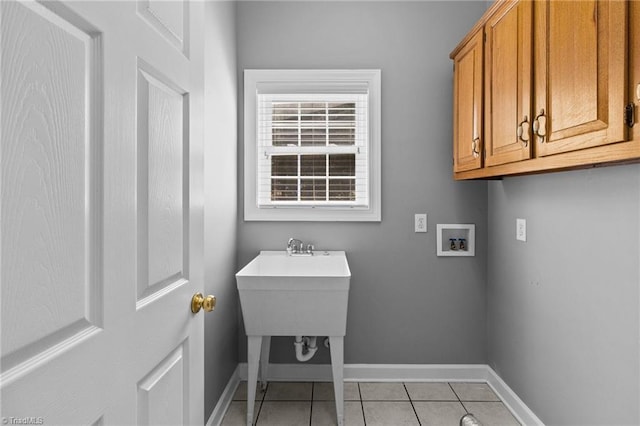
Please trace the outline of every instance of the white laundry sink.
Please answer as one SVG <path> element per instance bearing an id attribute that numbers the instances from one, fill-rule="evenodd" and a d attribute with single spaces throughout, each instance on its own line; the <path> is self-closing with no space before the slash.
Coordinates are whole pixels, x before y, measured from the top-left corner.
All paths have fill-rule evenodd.
<path id="1" fill-rule="evenodd" d="M 346 327 L 348 296 L 351 275 L 345 253 L 341 251 L 325 251 L 306 256 L 291 256 L 285 251 L 263 251 L 236 274 L 236 278 L 247 337 L 248 373 L 247 402 L 247 425 L 252 425 L 258 368 L 259 363 L 264 387 L 268 374 L 268 360 L 271 336 L 329 336 L 336 408 L 337 424 L 342 426 L 344 417 L 343 352 Z"/>
<path id="2" fill-rule="evenodd" d="M 236 274 L 237 283 L 245 327 L 247 335 L 291 336 L 296 335 L 329 336 L 345 336 L 348 295 L 351 274 L 344 251 L 332 251 L 318 252 L 312 256 L 290 256 L 284 251 L 263 251 Z"/>

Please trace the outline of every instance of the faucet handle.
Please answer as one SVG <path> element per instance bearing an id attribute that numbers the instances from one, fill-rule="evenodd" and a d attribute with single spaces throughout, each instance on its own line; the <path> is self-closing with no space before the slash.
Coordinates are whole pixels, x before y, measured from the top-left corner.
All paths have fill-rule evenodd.
<path id="1" fill-rule="evenodd" d="M 308 244 L 306 248 L 306 252 L 310 254 L 313 254 L 315 248 L 313 244 Z"/>
<path id="2" fill-rule="evenodd" d="M 287 252 L 289 255 L 293 253 L 299 253 L 303 251 L 304 249 L 304 245 L 302 241 L 298 239 L 294 238 L 289 238 L 287 245 Z"/>

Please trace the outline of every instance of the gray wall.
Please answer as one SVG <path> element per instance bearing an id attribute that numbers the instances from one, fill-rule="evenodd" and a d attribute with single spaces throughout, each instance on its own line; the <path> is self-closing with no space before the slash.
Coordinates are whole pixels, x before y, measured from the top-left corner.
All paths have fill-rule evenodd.
<path id="1" fill-rule="evenodd" d="M 322 249 L 346 249 L 352 273 L 345 351 L 345 363 L 485 363 L 485 304 L 487 217 L 487 184 L 483 182 L 453 182 L 452 177 L 452 64 L 447 56 L 486 9 L 484 2 L 246 2 L 238 2 L 238 81 L 242 82 L 242 70 L 249 68 L 378 68 L 382 70 L 382 223 L 286 223 L 244 222 L 242 200 L 239 196 L 238 268 L 244 266 L 262 249 L 284 249 L 288 237 L 295 236 Z M 435 223 L 476 223 L 476 258 L 437 258 L 435 247 Z M 295 362 L 292 339 L 274 340 L 271 357 L 273 362 Z M 413 214 L 428 212 L 428 234 L 413 233 Z M 244 330 L 240 327 L 240 361 L 246 361 L 246 342 Z M 329 362 L 328 350 L 322 347 L 316 356 L 315 362 Z M 242 165 L 239 161 L 239 192 L 243 187 Z M 241 133 L 243 105 L 239 105 L 239 128 Z M 243 145 L 240 137 L 238 152 L 242 160 Z"/>
<path id="2" fill-rule="evenodd" d="M 205 315 L 205 421 L 209 417 L 237 365 L 238 360 L 237 343 L 237 292 L 235 287 L 237 211 L 237 191 L 236 176 L 237 136 L 236 113 L 237 109 L 236 54 L 236 37 L 235 32 L 236 2 L 205 2 L 205 111 L 206 121 L 204 150 L 205 184 L 205 294 L 217 295 L 218 304 L 214 312 Z"/>
<path id="3" fill-rule="evenodd" d="M 488 348 L 490 365 L 547 425 L 640 425 L 639 317 L 640 251 L 640 165 L 629 165 L 581 171 L 515 178 L 489 183 L 489 244 L 487 294 Z M 527 243 L 515 241 L 515 218 L 527 219 Z"/>

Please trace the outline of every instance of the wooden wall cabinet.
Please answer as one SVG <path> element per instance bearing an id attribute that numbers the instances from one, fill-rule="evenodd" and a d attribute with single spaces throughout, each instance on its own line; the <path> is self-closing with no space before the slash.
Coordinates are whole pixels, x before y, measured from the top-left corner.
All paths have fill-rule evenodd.
<path id="1" fill-rule="evenodd" d="M 634 125 L 630 130 L 630 139 L 635 143 L 640 144 L 640 51 L 640 1 L 635 0 L 630 2 L 629 15 L 630 16 L 629 23 L 629 44 L 630 72 L 628 97 L 629 101 L 629 105 L 633 105 Z"/>
<path id="2" fill-rule="evenodd" d="M 625 122 L 625 107 L 635 101 L 634 117 L 637 122 L 640 96 L 635 87 L 640 83 L 640 2 L 619 0 L 551 1 L 507 0 L 494 3 L 472 30 L 471 35 L 484 30 L 484 133 L 479 136 L 484 142 L 486 159 L 475 169 L 454 169 L 455 179 L 494 178 L 509 175 L 518 175 L 640 161 L 640 123 L 630 128 Z M 471 38 L 467 36 L 451 54 L 452 59 L 465 49 Z M 461 143 L 454 135 L 454 152 Z M 454 105 L 463 95 L 457 93 L 454 98 Z M 465 126 L 456 122 L 455 127 Z"/>
<path id="3" fill-rule="evenodd" d="M 531 110 L 532 54 L 532 3 L 528 1 L 502 3 L 500 8 L 490 17 L 485 25 L 486 40 L 485 61 L 485 124 L 486 166 L 492 166 L 524 160 L 531 158 Z"/>
<path id="4" fill-rule="evenodd" d="M 478 169 L 482 167 L 483 132 L 483 50 L 484 46 L 482 29 L 479 29 L 458 53 L 453 57 L 454 63 L 454 104 L 453 117 L 454 127 L 453 132 L 455 143 L 453 148 L 454 162 L 454 171 L 459 172 Z"/>
<path id="5" fill-rule="evenodd" d="M 624 141 L 626 137 L 626 128 L 623 115 L 626 96 L 627 79 L 626 56 L 627 18 L 626 14 L 627 4 L 623 1 L 583 1 L 552 1 L 535 3 L 535 104 L 534 111 L 545 121 L 538 127 L 540 136 L 536 136 L 536 151 L 538 156 L 542 156 Z"/>

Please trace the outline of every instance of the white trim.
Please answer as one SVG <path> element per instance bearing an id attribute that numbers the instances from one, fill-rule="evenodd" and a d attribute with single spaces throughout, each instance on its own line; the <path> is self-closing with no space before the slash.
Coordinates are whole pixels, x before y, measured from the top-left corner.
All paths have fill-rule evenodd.
<path id="1" fill-rule="evenodd" d="M 232 401 L 237 388 L 241 381 L 242 381 L 241 374 L 242 365 L 244 365 L 245 371 L 245 381 L 246 379 L 246 364 L 239 364 L 230 378 L 211 415 L 207 421 L 205 426 L 217 426 L 221 425 L 225 415 Z"/>
<path id="2" fill-rule="evenodd" d="M 382 206 L 381 199 L 381 70 L 244 70 L 244 221 L 335 221 L 380 222 Z M 369 148 L 368 152 L 369 170 L 368 182 L 369 186 L 369 206 L 365 208 L 350 206 L 279 207 L 275 206 L 262 208 L 258 207 L 256 198 L 257 184 L 256 172 L 257 168 L 256 121 L 258 91 L 277 92 L 284 86 L 302 86 L 306 92 L 319 85 L 321 93 L 328 91 L 338 93 L 346 87 L 353 93 L 353 87 L 358 88 L 362 86 L 367 88 L 369 101 Z"/>
<path id="3" fill-rule="evenodd" d="M 405 382 L 428 381 L 470 381 L 487 382 L 489 375 L 487 365 L 481 364 L 464 365 L 460 364 L 446 365 L 434 365 L 410 364 L 406 365 L 386 364 L 344 364 L 344 380 L 350 382 L 396 382 L 401 381 Z M 267 381 L 332 381 L 332 374 L 330 364 L 268 364 Z M 239 370 L 240 380 L 247 380 L 247 363 L 239 363 Z"/>
<path id="4" fill-rule="evenodd" d="M 350 382 L 406 382 L 443 381 L 454 382 L 458 381 L 473 382 L 484 382 L 488 384 L 520 423 L 524 426 L 544 426 L 544 424 L 526 405 L 517 395 L 498 375 L 491 367 L 485 364 L 455 365 L 437 364 L 433 365 L 413 364 L 405 365 L 383 364 L 344 364 L 344 380 Z M 331 366 L 327 364 L 269 364 L 267 375 L 267 381 L 332 381 Z M 215 408 L 206 426 L 220 425 L 237 387 L 240 381 L 247 380 L 247 363 L 240 363 L 236 369 Z"/>
<path id="5" fill-rule="evenodd" d="M 450 382 L 463 381 L 477 381 L 481 382 L 486 381 L 486 366 L 477 364 L 470 365 L 458 364 L 449 365 L 445 364 L 435 365 L 416 365 L 410 364 L 404 365 L 374 364 L 350 364 L 345 366 L 345 377 L 348 381 L 369 382 L 396 382 L 400 381 L 405 382 L 446 381 Z"/>
<path id="6" fill-rule="evenodd" d="M 537 425 L 544 426 L 544 424 L 534 413 L 502 379 L 490 366 L 485 366 L 489 372 L 487 382 L 502 401 L 511 411 L 517 419 L 522 425 Z"/>

